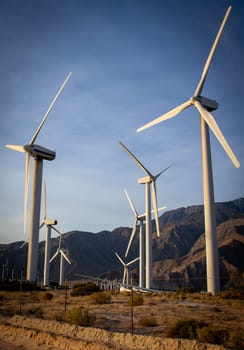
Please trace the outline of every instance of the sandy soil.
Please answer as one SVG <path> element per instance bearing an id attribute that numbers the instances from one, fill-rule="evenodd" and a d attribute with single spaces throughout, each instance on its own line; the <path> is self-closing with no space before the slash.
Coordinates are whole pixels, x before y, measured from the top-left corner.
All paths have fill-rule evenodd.
<path id="1" fill-rule="evenodd" d="M 183 320 L 191 318 L 195 318 L 209 324 L 216 329 L 224 329 L 242 335 L 244 330 L 243 300 L 225 299 L 218 297 L 211 297 L 197 293 L 193 295 L 181 296 L 167 293 L 147 295 L 143 295 L 143 303 L 133 308 L 134 334 L 131 334 L 131 306 L 127 303 L 132 298 L 125 293 L 111 294 L 111 299 L 108 303 L 99 305 L 93 302 L 90 296 L 78 297 L 72 297 L 69 290 L 67 300 L 66 300 L 64 290 L 51 290 L 53 296 L 51 300 L 44 299 L 46 292 L 41 291 L 18 293 L 20 292 L 0 292 L 0 350 L 70 350 L 74 349 L 103 350 L 111 349 L 130 350 L 134 349 L 143 350 L 207 350 L 219 350 L 225 348 L 218 346 L 206 344 L 201 344 L 196 341 L 166 338 L 167 330 L 170 325 L 174 324 L 176 320 Z M 95 316 L 95 322 L 92 328 L 82 327 L 59 320 L 65 320 L 64 313 L 64 303 L 65 299 L 67 302 L 67 312 L 75 307 L 82 307 L 88 310 L 90 315 Z M 153 328 L 143 325 L 139 321 L 146 316 L 157 321 Z M 21 316 L 17 316 L 21 312 Z"/>
<path id="2" fill-rule="evenodd" d="M 192 341 L 180 339 L 174 339 L 137 335 L 133 335 L 126 333 L 111 332 L 94 328 L 86 328 L 68 324 L 63 322 L 52 321 L 19 316 L 14 316 L 10 318 L 1 319 L 0 328 L 0 349 L 5 350 L 75 350 L 83 349 L 90 350 L 100 350 L 119 349 L 130 350 L 134 349 L 147 350 L 207 350 L 223 350 L 224 348 L 220 346 L 199 343 L 196 341 Z"/>

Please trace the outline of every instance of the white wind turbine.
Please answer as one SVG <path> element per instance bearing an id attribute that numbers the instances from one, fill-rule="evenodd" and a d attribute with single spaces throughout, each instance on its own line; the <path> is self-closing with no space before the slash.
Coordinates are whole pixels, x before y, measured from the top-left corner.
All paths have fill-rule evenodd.
<path id="1" fill-rule="evenodd" d="M 48 287 L 49 283 L 49 269 L 50 251 L 51 235 L 51 231 L 52 229 L 56 231 L 60 236 L 62 234 L 61 233 L 58 229 L 53 226 L 57 224 L 57 220 L 49 219 L 48 220 L 46 216 L 47 214 L 46 195 L 46 184 L 44 181 L 44 213 L 42 222 L 40 226 L 40 230 L 45 224 L 46 228 L 46 232 L 45 247 L 44 264 L 44 268 L 43 285 Z"/>
<path id="2" fill-rule="evenodd" d="M 115 254 L 118 259 L 124 267 L 124 270 L 122 282 L 123 286 L 125 286 L 125 288 L 129 288 L 130 283 L 129 278 L 129 266 L 130 266 L 141 258 L 138 257 L 127 263 L 123 261 L 121 257 L 119 256 L 117 252 L 115 252 Z"/>
<path id="3" fill-rule="evenodd" d="M 146 274 L 146 288 L 152 288 L 152 236 L 151 213 L 151 191 L 150 186 L 152 186 L 152 200 L 155 219 L 156 227 L 156 232 L 158 237 L 160 236 L 160 232 L 158 216 L 158 210 L 156 188 L 156 181 L 158 177 L 168 169 L 171 165 L 160 172 L 156 176 L 152 175 L 149 171 L 135 156 L 120 140 L 120 144 L 135 162 L 148 176 L 138 179 L 138 183 L 145 184 L 145 190 L 146 212 L 146 266 L 145 270 Z"/>
<path id="4" fill-rule="evenodd" d="M 5 264 L 2 264 L 2 280 L 6 279 L 5 278 L 5 268 L 8 268 L 8 258 L 7 256 Z"/>
<path id="5" fill-rule="evenodd" d="M 61 288 L 64 284 L 64 258 L 70 265 L 71 263 L 71 262 L 68 256 L 68 250 L 64 249 L 61 248 L 62 233 L 60 233 L 59 242 L 59 243 L 58 247 L 56 251 L 49 261 L 51 263 L 59 254 L 60 256 L 60 271 L 59 284 Z"/>
<path id="6" fill-rule="evenodd" d="M 204 203 L 205 225 L 206 249 L 207 281 L 207 291 L 215 295 L 220 289 L 218 255 L 216 225 L 214 195 L 212 168 L 210 142 L 209 135 L 209 127 L 233 163 L 239 169 L 240 164 L 223 135 L 212 114 L 210 113 L 218 108 L 218 103 L 205 97 L 201 96 L 201 94 L 207 75 L 208 71 L 225 25 L 231 10 L 231 5 L 227 10 L 218 32 L 203 69 L 201 77 L 193 96 L 189 100 L 177 107 L 141 127 L 137 130 L 138 132 L 171 118 L 177 115 L 190 106 L 194 106 L 200 114 L 201 143 L 202 149 L 202 166 L 203 188 Z"/>
<path id="7" fill-rule="evenodd" d="M 125 193 L 130 206 L 134 214 L 135 218 L 134 224 L 126 251 L 125 256 L 126 258 L 128 254 L 132 243 L 135 236 L 138 223 L 139 223 L 139 259 L 140 257 L 139 266 L 139 287 L 141 288 L 145 288 L 145 236 L 143 231 L 144 222 L 146 219 L 146 213 L 140 214 L 139 215 L 129 196 L 126 190 L 125 189 Z M 162 207 L 158 208 L 158 212 L 159 211 L 166 209 L 165 205 L 164 207 Z M 151 213 L 154 213 L 154 210 L 151 210 Z"/>
<path id="8" fill-rule="evenodd" d="M 55 159 L 56 152 L 35 144 L 35 141 L 40 131 L 56 101 L 70 77 L 72 73 L 69 73 L 56 95 L 52 101 L 39 126 L 28 144 L 23 146 L 13 145 L 5 145 L 9 148 L 26 154 L 25 186 L 24 205 L 24 231 L 26 232 L 27 205 L 28 197 L 28 190 L 30 171 L 30 165 L 31 157 L 35 158 L 34 159 L 33 181 L 32 186 L 32 198 L 30 216 L 29 240 L 28 249 L 27 272 L 27 280 L 36 282 L 37 274 L 38 249 L 40 214 L 41 196 L 42 176 L 43 160 L 47 160 L 51 161 Z"/>

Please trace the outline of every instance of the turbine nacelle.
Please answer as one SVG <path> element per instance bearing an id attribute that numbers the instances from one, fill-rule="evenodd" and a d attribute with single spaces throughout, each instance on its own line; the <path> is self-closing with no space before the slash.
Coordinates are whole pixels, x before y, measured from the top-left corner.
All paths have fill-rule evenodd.
<path id="1" fill-rule="evenodd" d="M 44 219 L 44 223 L 46 226 L 50 226 L 57 225 L 58 221 L 57 223 L 57 220 L 46 219 L 45 221 Z"/>
<path id="2" fill-rule="evenodd" d="M 201 103 L 201 104 L 207 111 L 211 112 L 217 109 L 219 105 L 218 105 L 217 101 L 209 99 L 203 96 L 197 96 L 192 98 L 193 101 L 197 101 Z"/>
<path id="3" fill-rule="evenodd" d="M 151 176 L 146 176 L 142 178 L 140 178 L 137 180 L 139 184 L 142 184 L 151 183 L 153 180 Z"/>
<path id="4" fill-rule="evenodd" d="M 40 157 L 40 158 L 51 161 L 55 159 L 56 156 L 56 152 L 39 145 L 33 144 L 34 145 L 28 144 L 23 147 L 25 151 L 31 155 L 34 158 Z"/>

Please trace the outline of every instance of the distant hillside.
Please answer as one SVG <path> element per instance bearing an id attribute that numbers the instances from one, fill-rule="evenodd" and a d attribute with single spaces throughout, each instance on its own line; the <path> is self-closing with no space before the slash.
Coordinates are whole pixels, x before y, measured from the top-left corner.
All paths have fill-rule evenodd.
<path id="1" fill-rule="evenodd" d="M 198 288 L 206 288 L 205 252 L 204 221 L 203 206 L 199 205 L 168 211 L 160 216 L 160 225 L 161 237 L 157 238 L 153 233 L 153 257 L 154 263 L 153 270 L 155 285 L 164 288 L 177 288 L 186 284 L 194 285 Z M 103 231 L 95 234 L 90 232 L 72 231 L 64 234 L 62 244 L 64 248 L 68 249 L 72 264 L 66 266 L 66 277 L 70 280 L 79 279 L 78 274 L 94 276 L 102 275 L 111 278 L 122 277 L 122 267 L 113 253 L 116 251 L 123 256 L 126 249 L 131 231 L 129 227 L 121 227 L 111 231 Z M 244 253 L 244 197 L 236 200 L 222 203 L 216 203 L 216 217 L 220 260 L 221 282 L 223 286 L 240 282 L 244 269 L 244 265 L 242 257 Z M 9 244 L 0 244 L 0 265 L 5 264 L 8 257 L 8 268 L 5 268 L 5 275 L 10 275 L 14 267 L 15 276 L 19 277 L 21 268 L 26 268 L 27 246 L 20 249 L 21 241 Z M 38 266 L 40 280 L 43 274 L 44 242 L 40 242 L 39 247 L 39 259 Z M 50 273 L 50 278 L 58 281 L 59 267 L 59 258 L 51 264 Z M 129 259 L 138 256 L 138 241 L 137 236 L 132 245 Z M 53 238 L 51 245 L 51 255 L 55 252 L 58 245 L 58 238 Z"/>
<path id="2" fill-rule="evenodd" d="M 181 287 L 186 284 L 193 285 L 197 288 L 202 289 L 206 289 L 206 280 L 205 282 L 206 271 L 205 234 L 200 235 L 186 255 L 177 260 L 173 258 L 165 260 L 160 260 L 154 263 L 154 275 L 157 276 L 157 284 L 162 288 L 172 288 Z M 244 249 L 244 218 L 238 218 L 240 219 L 229 220 L 222 223 L 217 227 L 219 259 L 221 282 L 222 287 L 230 285 L 237 287 L 243 279 L 244 265 L 243 257 Z"/>

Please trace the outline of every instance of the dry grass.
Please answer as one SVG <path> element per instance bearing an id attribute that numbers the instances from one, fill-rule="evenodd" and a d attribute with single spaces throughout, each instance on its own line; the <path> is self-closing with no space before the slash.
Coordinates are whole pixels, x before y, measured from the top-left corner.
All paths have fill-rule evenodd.
<path id="1" fill-rule="evenodd" d="M 0 292 L 0 314 L 7 316 L 11 316 L 17 313 L 27 316 L 36 317 L 53 320 L 65 320 L 65 308 L 66 306 L 66 314 L 70 309 L 81 307 L 86 309 L 95 319 L 95 327 L 107 330 L 122 332 L 131 332 L 132 326 L 132 320 L 131 316 L 133 311 L 133 325 L 135 334 L 144 334 L 156 336 L 164 336 L 171 325 L 178 320 L 183 320 L 193 318 L 211 325 L 215 329 L 219 329 L 238 334 L 244 334 L 244 323 L 243 300 L 235 299 L 228 299 L 221 296 L 212 297 L 205 294 L 196 293 L 192 294 L 186 294 L 182 300 L 181 296 L 174 293 L 141 294 L 144 303 L 132 308 L 129 302 L 130 295 L 122 293 L 118 294 L 111 294 L 109 303 L 101 304 L 95 303 L 85 296 L 83 297 L 77 297 L 71 296 L 71 290 L 68 290 L 66 302 L 65 306 L 65 290 L 52 290 L 53 298 L 47 301 L 43 296 L 45 292 L 23 292 L 21 296 L 19 292 Z M 151 328 L 141 321 L 144 316 L 155 321 L 155 326 Z"/>

